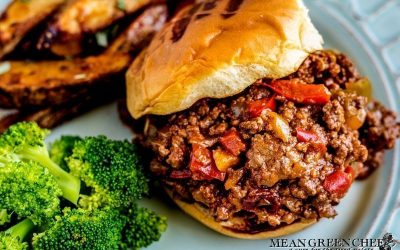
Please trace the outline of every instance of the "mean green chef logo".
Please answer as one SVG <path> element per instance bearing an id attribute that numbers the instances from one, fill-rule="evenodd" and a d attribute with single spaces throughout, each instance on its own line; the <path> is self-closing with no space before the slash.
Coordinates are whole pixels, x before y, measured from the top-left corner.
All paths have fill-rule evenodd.
<path id="1" fill-rule="evenodd" d="M 374 239 L 364 239 L 358 238 L 350 239 L 338 239 L 330 238 L 320 239 L 316 238 L 312 239 L 288 239 L 282 238 L 269 240 L 269 248 L 274 249 L 302 250 L 390 250 L 394 250 L 396 245 L 400 246 L 399 241 L 395 240 L 391 233 L 385 233 L 382 238 Z"/>

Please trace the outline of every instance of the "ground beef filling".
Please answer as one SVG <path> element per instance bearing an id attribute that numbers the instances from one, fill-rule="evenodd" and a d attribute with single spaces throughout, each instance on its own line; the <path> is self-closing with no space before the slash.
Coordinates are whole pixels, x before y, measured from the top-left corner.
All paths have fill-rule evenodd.
<path id="1" fill-rule="evenodd" d="M 309 56 L 297 72 L 287 77 L 279 86 L 294 81 L 304 84 L 319 84 L 320 88 L 330 95 L 328 101 L 323 98 L 313 99 L 290 97 L 277 88 L 271 87 L 274 83 L 267 79 L 259 80 L 240 94 L 226 99 L 202 99 L 189 109 L 173 115 L 162 117 L 146 116 L 145 135 L 141 140 L 145 147 L 150 148 L 155 156 L 151 163 L 151 171 L 158 176 L 165 185 L 172 190 L 175 196 L 188 202 L 195 202 L 207 208 L 217 221 L 230 221 L 230 227 L 240 231 L 263 231 L 290 224 L 303 218 L 335 217 L 334 207 L 344 195 L 357 175 L 364 177 L 381 164 L 383 150 L 393 147 L 395 139 L 399 136 L 400 126 L 394 114 L 375 102 L 368 103 L 367 98 L 345 89 L 348 84 L 356 83 L 360 78 L 353 65 L 346 56 L 328 51 L 320 51 Z"/>

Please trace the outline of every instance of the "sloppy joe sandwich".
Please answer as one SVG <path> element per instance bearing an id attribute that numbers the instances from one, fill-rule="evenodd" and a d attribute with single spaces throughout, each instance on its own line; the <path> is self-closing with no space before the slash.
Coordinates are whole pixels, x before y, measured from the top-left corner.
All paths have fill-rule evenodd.
<path id="1" fill-rule="evenodd" d="M 381 164 L 383 151 L 392 148 L 399 133 L 400 126 L 394 113 L 371 98 L 371 89 L 368 79 L 361 77 L 348 57 L 340 52 L 323 50 L 321 37 L 311 22 L 306 8 L 301 0 L 208 0 L 185 7 L 156 36 L 150 45 L 134 62 L 127 73 L 127 107 L 136 124 L 141 126 L 138 139 L 152 154 L 150 170 L 177 204 L 187 213 L 214 230 L 233 237 L 255 239 L 281 236 L 298 231 L 322 218 L 333 218 L 336 214 L 335 208 L 357 177 L 365 177 Z"/>

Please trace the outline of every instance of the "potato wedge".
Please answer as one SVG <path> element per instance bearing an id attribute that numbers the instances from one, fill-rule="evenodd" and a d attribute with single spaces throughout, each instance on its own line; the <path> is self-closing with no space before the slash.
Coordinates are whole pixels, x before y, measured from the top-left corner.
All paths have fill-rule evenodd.
<path id="1" fill-rule="evenodd" d="M 95 87 L 104 84 L 111 85 L 114 77 L 124 71 L 128 66 L 133 58 L 128 54 L 121 53 L 117 54 L 108 54 L 90 57 L 84 59 L 55 61 L 29 62 L 22 62 L 20 61 L 10 62 L 10 69 L 7 73 L 0 75 L 0 88 L 2 93 L 0 95 L 0 106 L 6 108 L 17 108 L 33 106 L 44 106 L 60 104 L 83 95 Z M 110 85 L 110 92 L 112 90 Z"/>
<path id="2" fill-rule="evenodd" d="M 106 88 L 111 94 L 117 86 L 124 86 L 124 72 L 130 64 L 134 57 L 134 52 L 142 47 L 162 26 L 166 22 L 167 8 L 165 5 L 151 6 L 143 12 L 115 42 L 120 46 L 111 45 L 110 49 L 98 56 L 92 56 L 81 59 L 54 61 L 28 62 L 24 61 L 17 61 L 3 62 L 1 68 L 3 68 L 3 74 L 0 73 L 0 107 L 7 108 L 31 108 L 34 106 L 40 106 L 59 105 L 86 95 L 91 92 Z M 137 34 L 131 38 L 127 34 Z"/>
<path id="3" fill-rule="evenodd" d="M 0 133 L 4 132 L 9 126 L 18 122 L 25 121 L 33 121 L 37 123 L 41 127 L 50 129 L 62 124 L 63 123 L 83 114 L 90 111 L 95 108 L 101 105 L 104 105 L 118 98 L 118 92 L 109 94 L 103 93 L 101 95 L 91 96 L 87 96 L 83 99 L 67 103 L 62 105 L 39 109 L 31 110 L 20 110 L 5 116 L 0 119 Z"/>
<path id="4" fill-rule="evenodd" d="M 48 17 L 60 7 L 67 0 L 31 0 L 27 1 L 21 0 L 14 0 L 7 8 L 0 18 L 0 58 L 12 51 L 23 37 L 28 32 L 38 24 Z"/>
<path id="5" fill-rule="evenodd" d="M 106 53 L 124 52 L 128 52 L 133 53 L 142 48 L 149 43 L 154 34 L 163 27 L 167 20 L 168 14 L 168 10 L 166 6 L 161 4 L 152 6 L 145 10 L 143 14 L 128 26 L 123 35 L 118 36 L 107 49 Z"/>
<path id="6" fill-rule="evenodd" d="M 92 34 L 103 29 L 118 20 L 138 10 L 151 2 L 151 0 L 71 0 L 56 16 L 54 21 L 49 26 L 40 39 L 38 45 L 39 48 L 49 49 L 55 54 L 61 56 L 73 56 L 81 53 L 82 48 L 81 43 L 86 34 Z"/>

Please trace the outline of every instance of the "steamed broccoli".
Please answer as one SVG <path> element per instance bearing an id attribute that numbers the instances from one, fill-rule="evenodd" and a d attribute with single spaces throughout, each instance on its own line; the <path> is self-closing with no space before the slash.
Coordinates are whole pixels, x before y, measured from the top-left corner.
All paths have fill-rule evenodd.
<path id="1" fill-rule="evenodd" d="M 26 162 L 10 162 L 0 167 L 0 210 L 7 214 L 7 210 L 17 214 L 19 218 L 27 218 L 31 219 L 33 223 L 41 225 L 54 217 L 59 211 L 60 202 L 59 197 L 63 194 L 54 177 L 50 174 L 48 170 L 37 163 L 37 162 L 28 161 Z"/>
<path id="2" fill-rule="evenodd" d="M 146 208 L 140 208 L 134 206 L 124 214 L 116 209 L 109 209 L 85 210 L 80 208 L 74 209 L 67 208 L 63 211 L 64 215 L 56 217 L 56 220 L 48 226 L 47 230 L 39 234 L 35 234 L 32 241 L 34 249 L 78 249 L 103 250 L 114 249 L 138 249 L 147 246 L 160 239 L 161 233 L 165 231 L 167 226 L 165 218 L 159 216 L 152 211 Z"/>
<path id="3" fill-rule="evenodd" d="M 63 169 L 68 172 L 69 172 L 69 168 L 65 160 L 68 157 L 72 154 L 72 152 L 75 142 L 82 140 L 80 136 L 63 135 L 63 136 L 52 143 L 50 148 L 49 155 L 50 153 L 50 158 Z"/>
<path id="4" fill-rule="evenodd" d="M 34 224 L 28 219 L 26 219 L 4 232 L 0 232 L 0 249 L 3 250 L 24 250 L 28 248 L 28 243 L 24 242 L 25 239 L 29 233 L 33 230 L 34 226 Z"/>
<path id="5" fill-rule="evenodd" d="M 49 132 L 48 130 L 40 128 L 36 123 L 30 122 L 23 122 L 13 125 L 0 136 L 0 165 L 15 161 L 37 162 L 39 164 L 47 168 L 51 174 L 55 177 L 63 193 L 63 197 L 76 204 L 79 197 L 80 187 L 80 180 L 66 172 L 50 159 L 45 143 L 45 139 Z"/>
<path id="6" fill-rule="evenodd" d="M 64 215 L 57 217 L 55 222 L 51 224 L 47 230 L 34 236 L 32 241 L 34 249 L 60 249 L 58 250 L 69 249 L 84 250 L 88 249 L 93 250 L 102 250 L 117 249 L 121 239 L 121 231 L 125 222 L 117 210 L 99 210 L 91 211 L 80 209 L 64 209 Z"/>
<path id="7" fill-rule="evenodd" d="M 19 249 L 26 249 L 31 245 L 36 249 L 88 249 L 92 250 L 111 249 L 136 249 L 150 245 L 153 241 L 157 241 L 166 229 L 166 219 L 145 208 L 138 208 L 134 203 L 149 191 L 148 181 L 141 165 L 136 146 L 126 141 L 110 140 L 103 136 L 82 138 L 70 136 L 65 136 L 55 142 L 49 155 L 44 141 L 48 131 L 33 123 L 22 122 L 12 126 L 0 136 L 0 231 L 14 224 L 17 219 L 25 219 L 5 232 L 0 232 L 0 250 Z M 29 243 L 23 243 L 36 224 L 37 233 Z M 61 196 L 76 204 L 59 202 Z M 81 181 L 85 185 L 81 194 L 80 185 Z"/>
<path id="8" fill-rule="evenodd" d="M 80 178 L 93 191 L 88 195 L 83 195 L 79 201 L 79 205 L 84 208 L 91 209 L 108 206 L 113 207 L 128 207 L 135 201 L 148 193 L 149 187 L 141 165 L 139 161 L 136 146 L 126 141 L 116 141 L 108 139 L 104 136 L 88 137 L 76 142 L 73 149 L 73 154 L 67 159 L 67 163 L 70 169 L 71 174 Z"/>
<path id="9" fill-rule="evenodd" d="M 149 246 L 152 243 L 159 240 L 162 233 L 166 231 L 167 226 L 167 222 L 165 217 L 160 216 L 151 210 L 145 208 L 141 208 L 134 206 L 125 213 L 126 223 L 122 233 L 123 237 L 121 246 L 121 249 L 137 249 Z"/>
<path id="10" fill-rule="evenodd" d="M 8 213 L 6 209 L 0 209 L 0 226 L 4 225 L 10 222 L 11 215 Z"/>

